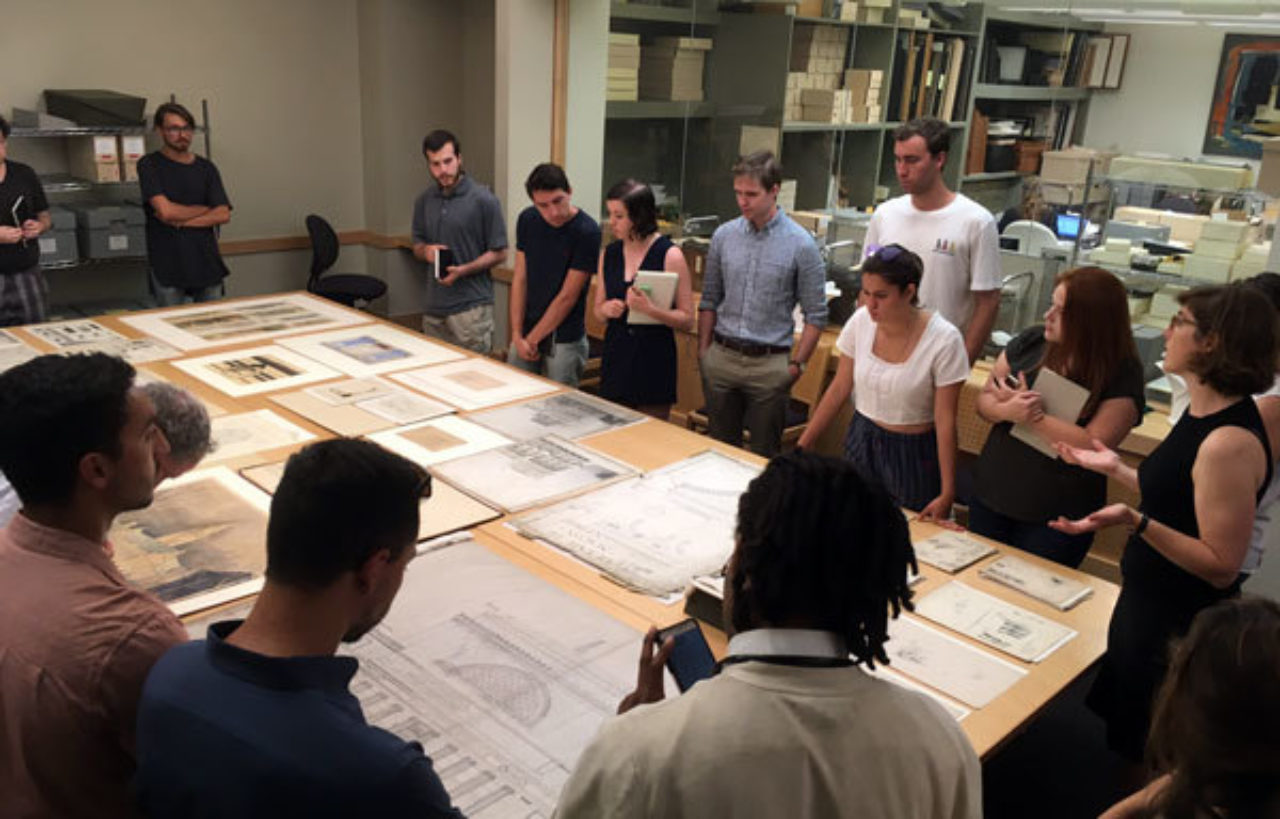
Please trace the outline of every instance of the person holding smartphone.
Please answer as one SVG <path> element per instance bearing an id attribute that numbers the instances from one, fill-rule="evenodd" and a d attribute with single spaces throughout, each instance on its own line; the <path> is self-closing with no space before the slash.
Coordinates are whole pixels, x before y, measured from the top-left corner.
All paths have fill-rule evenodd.
<path id="1" fill-rule="evenodd" d="M 658 231 L 656 202 L 651 188 L 631 178 L 615 184 L 606 195 L 609 226 L 616 240 L 605 247 L 600 256 L 601 279 L 594 290 L 593 309 L 596 316 L 607 323 L 602 360 L 601 397 L 637 409 L 665 421 L 677 394 L 677 355 L 673 329 L 692 330 L 694 323 L 691 280 L 683 252 Z M 640 271 L 671 271 L 679 275 L 674 304 L 669 307 L 654 304 L 645 291 L 634 283 Z M 627 322 L 630 310 L 654 318 L 658 324 L 634 324 Z"/>
<path id="2" fill-rule="evenodd" d="M 924 267 L 918 255 L 895 243 L 876 250 L 862 265 L 862 304 L 840 333 L 836 345 L 841 355 L 836 373 L 799 440 L 800 448 L 810 448 L 847 401 L 852 400 L 855 412 L 845 438 L 845 457 L 867 478 L 882 483 L 899 505 L 920 512 L 922 520 L 949 521 L 954 498 L 957 451 L 956 423 L 959 394 L 971 368 L 962 335 L 940 312 L 923 309 L 917 297 Z"/>
<path id="3" fill-rule="evenodd" d="M 883 488 L 863 479 L 848 462 L 797 451 L 775 458 L 740 498 L 736 546 L 726 569 L 724 612 L 732 637 L 719 674 L 695 683 L 680 697 L 663 702 L 663 667 L 675 648 L 674 638 L 659 643 L 652 628 L 643 640 L 636 689 L 620 703 L 620 716 L 606 724 L 584 753 L 562 792 L 556 814 L 561 817 L 789 816 L 804 817 L 981 817 L 981 769 L 976 754 L 956 722 L 932 699 L 866 673 L 858 666 L 885 662 L 888 619 L 909 605 L 908 569 L 915 565 L 905 517 Z"/>
<path id="4" fill-rule="evenodd" d="M 1042 326 L 1030 327 L 1013 338 L 996 361 L 976 405 L 979 415 L 994 425 L 974 466 L 975 490 L 969 504 L 969 527 L 975 532 L 1074 568 L 1080 565 L 1092 544 L 1093 533 L 1067 534 L 1048 528 L 1047 523 L 1060 515 L 1079 518 L 1106 503 L 1106 478 L 1042 453 L 1011 435 L 1015 423 L 1025 424 L 1050 444 L 1061 442 L 1088 448 L 1094 440 L 1114 449 L 1140 420 L 1144 399 L 1143 371 L 1132 336 L 1125 286 L 1114 274 L 1096 267 L 1082 267 L 1060 275 Z M 1078 418 L 1062 419 L 1047 415 L 1034 384 L 1045 369 L 1089 389 L 1089 396 Z"/>

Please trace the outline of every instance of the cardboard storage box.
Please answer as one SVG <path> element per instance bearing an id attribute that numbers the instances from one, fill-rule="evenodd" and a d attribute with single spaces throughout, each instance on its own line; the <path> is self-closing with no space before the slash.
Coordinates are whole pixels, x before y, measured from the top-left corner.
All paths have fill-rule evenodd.
<path id="1" fill-rule="evenodd" d="M 1262 144 L 1263 152 L 1256 187 L 1260 190 L 1273 196 L 1280 196 L 1280 137 L 1265 140 Z"/>
<path id="2" fill-rule="evenodd" d="M 136 206 L 98 205 L 75 207 L 80 257 L 96 259 L 143 256 L 146 252 L 144 227 L 145 219 L 142 209 Z"/>
<path id="3" fill-rule="evenodd" d="M 1096 182 L 1108 173 L 1109 166 L 1114 154 L 1076 147 L 1071 147 L 1066 149 L 1055 151 L 1044 151 L 1042 159 L 1040 175 L 1044 181 L 1083 185 L 1087 181 L 1090 163 L 1093 162 L 1093 176 Z"/>
<path id="4" fill-rule="evenodd" d="M 68 209 L 56 206 L 50 208 L 52 223 L 51 229 L 42 234 L 38 240 L 40 251 L 40 264 L 47 267 L 66 266 L 76 263 L 79 259 L 76 235 L 76 214 Z"/>
<path id="5" fill-rule="evenodd" d="M 115 136 L 87 136 L 70 139 L 67 146 L 69 171 L 74 176 L 94 183 L 121 182 L 121 174 L 118 155 L 117 140 Z"/>

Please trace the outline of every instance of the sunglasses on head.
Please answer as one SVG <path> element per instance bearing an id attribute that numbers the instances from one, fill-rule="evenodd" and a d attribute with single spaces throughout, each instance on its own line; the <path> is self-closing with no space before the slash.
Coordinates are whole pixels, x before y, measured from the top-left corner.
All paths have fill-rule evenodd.
<path id="1" fill-rule="evenodd" d="M 889 263 L 893 262 L 904 254 L 908 252 L 907 249 L 896 243 L 876 248 L 873 254 L 878 260 Z"/>

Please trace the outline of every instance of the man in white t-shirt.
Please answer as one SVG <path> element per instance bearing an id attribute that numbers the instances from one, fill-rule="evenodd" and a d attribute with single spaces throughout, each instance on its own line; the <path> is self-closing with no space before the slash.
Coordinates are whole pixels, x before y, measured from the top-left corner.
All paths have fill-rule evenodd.
<path id="1" fill-rule="evenodd" d="M 894 133 L 895 170 L 904 195 L 880 204 L 871 218 L 864 246 L 866 256 L 888 243 L 897 243 L 915 252 L 924 262 L 924 274 L 919 294 L 922 305 L 935 310 L 962 331 L 970 363 L 977 361 L 994 324 L 999 306 L 1001 278 L 996 220 L 986 208 L 947 187 L 942 174 L 950 149 L 949 125 L 935 118 L 915 119 L 898 127 Z"/>

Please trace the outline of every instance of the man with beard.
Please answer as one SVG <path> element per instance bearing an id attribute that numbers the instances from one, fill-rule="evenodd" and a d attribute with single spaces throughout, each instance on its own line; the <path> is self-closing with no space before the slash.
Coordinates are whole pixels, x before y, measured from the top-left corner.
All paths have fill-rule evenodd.
<path id="1" fill-rule="evenodd" d="M 139 708 L 137 789 L 142 812 L 151 817 L 329 817 L 374 816 L 460 817 L 421 747 L 366 723 L 359 703 L 348 687 L 359 665 L 355 658 L 333 656 L 341 643 L 356 641 L 386 616 L 415 551 L 421 497 L 430 493 L 429 476 L 414 464 L 363 439 L 336 439 L 313 444 L 291 457 L 272 501 L 268 526 L 266 584 L 246 620 L 211 624 L 206 638 L 166 653 L 148 677 Z"/>
<path id="2" fill-rule="evenodd" d="M 422 329 L 425 334 L 486 355 L 492 348 L 494 322 L 491 268 L 505 263 L 507 243 L 505 223 L 499 201 L 491 191 L 465 174 L 459 140 L 447 130 L 434 130 L 423 139 L 423 150 L 434 184 L 422 193 L 415 202 L 412 223 L 414 257 L 432 266 L 432 274 L 427 277 Z"/>
<path id="3" fill-rule="evenodd" d="M 218 248 L 217 227 L 230 222 L 231 206 L 216 165 L 190 150 L 195 127 L 194 118 L 184 106 L 173 102 L 161 104 L 155 112 L 154 126 L 163 143 L 161 148 L 138 161 L 138 176 L 146 214 L 146 233 L 152 293 L 161 306 L 216 300 L 225 295 L 224 278 L 229 274 Z"/>
<path id="4" fill-rule="evenodd" d="M 0 465 L 22 501 L 22 510 L 0 533 L 0 772 L 0 813 L 7 817 L 116 817 L 134 815 L 129 783 L 134 770 L 134 731 L 138 699 L 148 670 L 167 649 L 187 639 L 178 619 L 153 595 L 129 586 L 114 563 L 107 534 L 117 514 L 151 504 L 159 462 L 169 454 L 151 400 L 134 383 L 134 368 L 117 358 L 95 354 L 39 357 L 0 375 Z"/>

